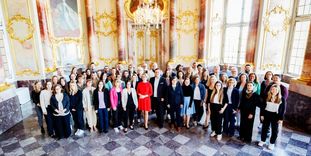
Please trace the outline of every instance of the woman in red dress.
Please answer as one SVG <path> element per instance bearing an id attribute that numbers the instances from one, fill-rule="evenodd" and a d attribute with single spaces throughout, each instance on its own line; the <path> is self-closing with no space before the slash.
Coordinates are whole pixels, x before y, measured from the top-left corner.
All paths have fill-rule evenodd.
<path id="1" fill-rule="evenodd" d="M 140 77 L 142 78 L 142 82 L 139 83 L 137 87 L 137 95 L 139 96 L 138 105 L 138 109 L 142 111 L 144 115 L 144 127 L 147 131 L 148 129 L 148 114 L 151 109 L 151 102 L 150 97 L 152 94 L 152 85 L 147 80 L 147 76 L 148 75 L 144 74 Z"/>

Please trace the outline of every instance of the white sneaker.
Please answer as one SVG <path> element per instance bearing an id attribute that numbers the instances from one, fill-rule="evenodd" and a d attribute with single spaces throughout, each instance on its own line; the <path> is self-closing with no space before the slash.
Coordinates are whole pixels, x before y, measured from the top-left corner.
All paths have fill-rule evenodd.
<path id="1" fill-rule="evenodd" d="M 119 133 L 119 129 L 117 127 L 115 128 L 114 129 L 115 133 Z"/>
<path id="2" fill-rule="evenodd" d="M 273 150 L 275 146 L 275 144 L 269 144 L 268 149 Z"/>
<path id="3" fill-rule="evenodd" d="M 75 135 L 79 135 L 80 133 L 80 129 L 78 129 L 75 133 Z"/>
<path id="4" fill-rule="evenodd" d="M 214 137 L 216 134 L 214 130 L 210 135 L 212 137 Z"/>
<path id="5" fill-rule="evenodd" d="M 261 141 L 258 143 L 258 146 L 263 147 L 265 144 L 265 142 Z"/>
<path id="6" fill-rule="evenodd" d="M 122 125 L 118 127 L 121 131 L 122 130 L 124 129 Z"/>
<path id="7" fill-rule="evenodd" d="M 220 141 L 222 139 L 222 135 L 217 135 L 217 140 Z"/>
<path id="8" fill-rule="evenodd" d="M 78 135 L 81 136 L 84 134 L 84 130 L 78 129 L 80 130 Z"/>

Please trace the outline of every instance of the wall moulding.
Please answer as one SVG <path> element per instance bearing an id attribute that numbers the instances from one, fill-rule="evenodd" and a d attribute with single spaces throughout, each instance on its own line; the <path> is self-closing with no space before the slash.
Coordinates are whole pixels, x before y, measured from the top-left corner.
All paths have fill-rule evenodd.
<path id="1" fill-rule="evenodd" d="M 33 23 L 31 22 L 30 18 L 25 17 L 20 14 L 17 14 L 9 18 L 7 26 L 7 31 L 11 39 L 17 40 L 18 41 L 22 44 L 26 41 L 31 39 L 33 37 L 34 31 Z M 23 36 L 19 36 L 17 35 L 15 30 L 14 29 L 14 25 L 18 25 L 16 24 L 22 24 L 26 25 L 27 31 L 27 33 Z"/>

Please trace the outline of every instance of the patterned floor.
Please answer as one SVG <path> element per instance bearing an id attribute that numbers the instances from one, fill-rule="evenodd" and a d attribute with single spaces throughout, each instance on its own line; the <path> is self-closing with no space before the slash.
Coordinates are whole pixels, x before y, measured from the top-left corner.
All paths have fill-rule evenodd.
<path id="1" fill-rule="evenodd" d="M 56 155 L 54 156 L 69 155 L 75 156 L 84 155 L 115 155 L 119 156 L 124 155 L 159 155 L 163 156 L 168 155 L 191 155 L 195 156 L 206 155 L 273 155 L 281 156 L 290 155 L 311 155 L 311 143 L 310 136 L 285 128 L 282 129 L 278 142 L 274 151 L 267 150 L 267 147 L 262 148 L 257 146 L 257 141 L 254 141 L 250 144 L 243 143 L 234 137 L 233 138 L 223 137 L 223 140 L 218 142 L 215 138 L 209 138 L 210 128 L 208 131 L 202 130 L 202 127 L 194 127 L 189 130 L 184 129 L 179 133 L 168 130 L 168 125 L 161 129 L 157 128 L 152 121 L 148 132 L 142 128 L 135 127 L 136 129 L 125 134 L 122 132 L 117 134 L 111 129 L 108 134 L 89 133 L 85 136 L 81 138 L 73 136 L 67 139 L 57 141 L 46 136 L 41 135 L 40 131 L 37 127 L 36 119 L 32 115 L 0 136 L 0 155 L 27 155 L 31 156 L 44 155 Z M 254 136 L 253 140 L 258 140 L 260 136 L 257 129 L 256 123 L 254 129 Z"/>

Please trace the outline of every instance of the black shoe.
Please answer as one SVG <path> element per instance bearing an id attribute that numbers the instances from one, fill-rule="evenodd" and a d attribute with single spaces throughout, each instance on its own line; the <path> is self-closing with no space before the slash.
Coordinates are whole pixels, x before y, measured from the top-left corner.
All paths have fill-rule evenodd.
<path id="1" fill-rule="evenodd" d="M 45 134 L 45 130 L 43 126 L 41 128 L 41 133 L 44 134 Z"/>

